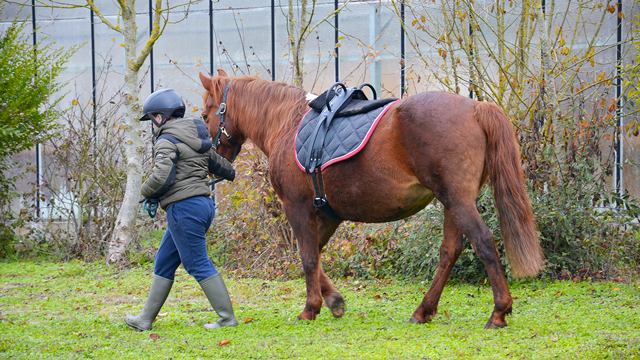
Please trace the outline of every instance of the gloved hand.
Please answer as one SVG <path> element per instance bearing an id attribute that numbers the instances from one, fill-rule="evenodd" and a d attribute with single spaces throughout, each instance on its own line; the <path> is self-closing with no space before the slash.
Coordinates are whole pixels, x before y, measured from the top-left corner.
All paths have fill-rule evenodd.
<path id="1" fill-rule="evenodd" d="M 143 208 L 147 211 L 150 218 L 154 218 L 156 216 L 158 207 L 159 200 L 156 198 L 144 198 L 139 201 L 139 203 L 143 203 Z"/>

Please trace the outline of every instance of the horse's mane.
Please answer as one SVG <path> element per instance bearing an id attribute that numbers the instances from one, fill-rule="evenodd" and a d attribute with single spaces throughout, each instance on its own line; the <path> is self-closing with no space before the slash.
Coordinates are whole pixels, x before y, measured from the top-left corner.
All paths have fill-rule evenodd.
<path id="1" fill-rule="evenodd" d="M 234 117 L 242 126 L 245 134 L 264 134 L 264 139 L 252 138 L 253 142 L 261 148 L 261 144 L 267 147 L 262 149 L 272 149 L 276 141 L 297 127 L 300 120 L 307 108 L 306 91 L 281 82 L 269 81 L 251 76 L 232 77 L 227 101 L 229 109 L 243 109 L 238 113 L 234 113 Z"/>

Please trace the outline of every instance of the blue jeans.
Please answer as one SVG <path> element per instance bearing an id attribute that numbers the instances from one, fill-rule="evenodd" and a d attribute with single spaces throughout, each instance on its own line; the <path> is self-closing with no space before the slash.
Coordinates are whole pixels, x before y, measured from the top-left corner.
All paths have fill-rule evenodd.
<path id="1" fill-rule="evenodd" d="M 218 273 L 208 256 L 205 235 L 213 220 L 215 213 L 215 204 L 212 199 L 202 196 L 196 196 L 175 203 L 169 206 L 167 213 L 167 228 L 156 255 L 154 265 L 154 274 L 170 280 L 174 279 L 176 269 L 182 263 L 187 272 L 199 282 Z"/>

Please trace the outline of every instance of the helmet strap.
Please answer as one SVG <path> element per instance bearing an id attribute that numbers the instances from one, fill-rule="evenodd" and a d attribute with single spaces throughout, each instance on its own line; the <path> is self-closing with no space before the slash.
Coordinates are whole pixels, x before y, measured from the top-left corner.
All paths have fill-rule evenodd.
<path id="1" fill-rule="evenodd" d="M 161 116 L 162 120 L 160 123 L 157 122 L 155 116 L 154 117 L 152 113 L 150 116 L 149 116 L 154 125 L 158 128 L 162 127 L 166 122 L 166 120 L 163 114 L 161 113 L 158 114 Z"/>

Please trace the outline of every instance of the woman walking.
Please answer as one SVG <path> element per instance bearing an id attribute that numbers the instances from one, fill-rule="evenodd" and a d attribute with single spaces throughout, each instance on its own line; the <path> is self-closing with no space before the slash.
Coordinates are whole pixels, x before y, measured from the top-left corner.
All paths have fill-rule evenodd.
<path id="1" fill-rule="evenodd" d="M 167 212 L 167 228 L 157 252 L 154 264 L 154 276 L 147 300 L 141 313 L 136 316 L 128 315 L 123 319 L 128 326 L 139 331 L 150 330 L 171 289 L 176 269 L 182 263 L 187 272 L 197 280 L 210 303 L 220 318 L 216 323 L 204 325 L 204 329 L 212 329 L 228 326 L 237 326 L 237 322 L 225 283 L 208 256 L 205 236 L 215 215 L 215 204 L 211 198 L 207 178 L 208 172 L 233 182 L 235 171 L 230 163 L 215 152 L 206 126 L 202 120 L 184 118 L 185 106 L 180 96 L 173 89 L 164 89 L 152 93 L 144 103 L 141 121 L 152 120 L 153 126 L 155 164 L 151 175 L 143 185 L 141 191 L 147 205 L 158 205 Z"/>

